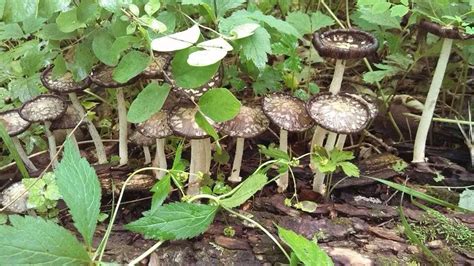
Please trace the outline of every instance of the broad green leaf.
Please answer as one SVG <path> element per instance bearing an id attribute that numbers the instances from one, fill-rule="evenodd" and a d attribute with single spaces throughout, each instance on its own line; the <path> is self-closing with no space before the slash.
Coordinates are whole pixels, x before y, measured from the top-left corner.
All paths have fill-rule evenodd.
<path id="1" fill-rule="evenodd" d="M 243 0 L 222 0 L 211 2 L 214 0 L 207 0 L 206 2 L 212 7 L 214 6 L 213 3 L 216 3 L 215 9 L 216 8 L 217 17 L 224 17 L 225 14 L 230 10 L 238 7 L 247 1 Z"/>
<path id="2" fill-rule="evenodd" d="M 38 6 L 38 0 L 6 0 L 3 12 L 3 22 L 9 23 L 20 22 L 24 20 L 29 17 L 35 16 Z"/>
<path id="3" fill-rule="evenodd" d="M 96 2 L 95 0 L 82 0 L 79 4 L 77 10 L 77 17 L 80 22 L 87 23 L 94 20 L 100 12 L 99 6 Z"/>
<path id="4" fill-rule="evenodd" d="M 474 212 L 474 190 L 466 189 L 460 194 L 460 197 L 458 205 L 460 207 Z"/>
<path id="5" fill-rule="evenodd" d="M 119 53 L 115 53 L 114 49 L 112 48 L 114 43 L 114 39 L 112 35 L 105 31 L 100 31 L 94 38 L 92 44 L 92 49 L 95 55 L 99 60 L 105 64 L 110 66 L 114 66 L 118 63 L 119 59 Z"/>
<path id="6" fill-rule="evenodd" d="M 407 6 L 403 5 L 395 5 L 390 9 L 391 15 L 392 17 L 399 16 L 397 17 L 402 17 L 406 14 L 408 13 L 409 9 Z"/>
<path id="7" fill-rule="evenodd" d="M 360 176 L 360 172 L 358 167 L 354 164 L 350 162 L 341 162 L 337 164 L 342 168 L 342 169 L 344 173 L 348 176 L 354 177 L 358 177 Z"/>
<path id="8" fill-rule="evenodd" d="M 381 1 L 377 1 L 372 7 L 372 12 L 375 14 L 380 14 L 386 12 L 390 7 L 392 5 L 384 0 L 379 0 Z"/>
<path id="9" fill-rule="evenodd" d="M 133 36 L 119 36 L 121 37 L 117 37 L 113 43 L 112 47 L 108 49 L 111 49 L 112 53 L 119 57 L 121 53 L 127 50 L 133 46 L 141 41 L 140 38 Z"/>
<path id="10" fill-rule="evenodd" d="M 218 206 L 214 206 L 188 203 L 179 202 L 159 206 L 152 215 L 145 216 L 136 221 L 130 223 L 125 226 L 126 229 L 143 234 L 145 237 L 160 240 L 172 240 L 192 238 L 201 234 L 206 231 L 211 222 L 213 221 L 218 209 Z"/>
<path id="11" fill-rule="evenodd" d="M 44 25 L 44 23 L 46 20 L 46 19 L 39 17 L 30 17 L 26 19 L 25 19 L 22 24 L 22 28 L 25 34 L 31 34 L 35 32 L 40 30 Z"/>
<path id="12" fill-rule="evenodd" d="M 344 151 L 336 149 L 335 149 L 330 152 L 330 159 L 336 163 L 337 163 L 354 159 L 354 157 L 353 152 L 349 151 Z"/>
<path id="13" fill-rule="evenodd" d="M 75 36 L 74 32 L 67 33 L 60 31 L 58 25 L 55 23 L 50 23 L 43 26 L 43 28 L 38 32 L 37 36 L 44 39 L 55 40 L 62 40 L 71 38 Z"/>
<path id="14" fill-rule="evenodd" d="M 76 45 L 75 49 L 74 60 L 73 64 L 69 65 L 69 68 L 73 74 L 74 79 L 77 81 L 83 80 L 85 78 L 89 75 L 91 71 L 93 66 L 97 61 L 91 50 L 90 43 L 84 42 Z"/>
<path id="15" fill-rule="evenodd" d="M 161 206 L 168 196 L 171 191 L 171 177 L 170 175 L 166 175 L 154 185 L 151 190 L 153 193 L 151 205 L 151 210 L 150 208 L 149 214 L 152 215 L 157 209 L 157 208 Z"/>
<path id="16" fill-rule="evenodd" d="M 113 72 L 113 79 L 121 83 L 124 83 L 141 73 L 148 65 L 150 62 L 150 58 L 147 54 L 137 51 L 133 50 L 124 55 L 117 66 Z"/>
<path id="17" fill-rule="evenodd" d="M 37 75 L 32 77 L 26 78 L 20 78 L 13 80 L 12 81 L 8 83 L 8 88 L 11 93 L 12 93 L 13 98 L 17 98 L 22 102 L 24 102 L 40 94 L 41 93 L 40 88 L 39 79 L 39 75 Z"/>
<path id="18" fill-rule="evenodd" d="M 71 0 L 40 0 L 38 6 L 38 14 L 39 16 L 47 19 L 51 17 L 54 13 L 60 11 L 67 10 L 71 2 Z"/>
<path id="19" fill-rule="evenodd" d="M 278 148 L 268 147 L 268 148 L 263 145 L 258 144 L 260 145 L 258 145 L 260 153 L 273 159 L 282 159 L 288 161 L 290 161 L 290 158 L 288 154 Z"/>
<path id="20" fill-rule="evenodd" d="M 253 19 L 264 22 L 266 24 L 272 28 L 273 28 L 279 32 L 297 37 L 300 37 L 300 33 L 289 23 L 285 21 L 276 18 L 276 17 L 269 15 L 264 15 L 260 10 L 250 13 L 250 17 Z"/>
<path id="21" fill-rule="evenodd" d="M 77 8 L 75 8 L 65 12 L 61 12 L 57 18 L 56 17 L 56 22 L 60 31 L 67 33 L 75 31 L 77 29 L 82 28 L 86 26 L 85 24 L 78 20 L 77 15 Z"/>
<path id="22" fill-rule="evenodd" d="M 195 120 L 199 127 L 202 129 L 216 141 L 218 142 L 219 138 L 217 132 L 211 124 L 209 123 L 208 118 L 205 117 L 201 111 L 197 111 L 195 115 Z M 219 144 L 217 142 L 218 146 L 218 150 L 220 148 Z"/>
<path id="23" fill-rule="evenodd" d="M 14 215 L 9 217 L 12 226 L 0 225 L 0 261 L 5 265 L 35 264 L 48 265 L 87 265 L 92 263 L 87 252 L 82 245 L 70 232 L 51 221 L 46 221 L 39 217 L 23 216 Z"/>
<path id="24" fill-rule="evenodd" d="M 185 49 L 191 46 L 198 41 L 201 33 L 200 32 L 199 25 L 195 24 L 187 30 L 175 33 L 155 39 L 151 42 L 151 48 L 156 51 L 163 52 L 167 52 L 180 50 Z"/>
<path id="25" fill-rule="evenodd" d="M 247 178 L 246 180 L 239 185 L 238 189 L 233 193 L 231 197 L 221 200 L 221 204 L 227 208 L 231 208 L 238 207 L 254 195 L 258 191 L 264 187 L 268 180 L 267 175 L 259 173 L 255 173 Z"/>
<path id="26" fill-rule="evenodd" d="M 335 21 L 330 17 L 324 14 L 319 11 L 317 11 L 311 14 L 311 22 L 312 30 L 313 32 L 325 27 L 331 26 L 335 24 Z"/>
<path id="27" fill-rule="evenodd" d="M 294 232 L 278 226 L 278 230 L 279 236 L 292 250 L 303 264 L 307 266 L 311 266 L 334 265 L 331 259 L 324 250 L 321 249 L 317 244 Z"/>
<path id="28" fill-rule="evenodd" d="M 16 23 L 8 24 L 0 23 L 0 40 L 7 40 L 11 39 L 13 40 L 17 39 L 22 38 L 24 34 L 20 26 Z"/>
<path id="29" fill-rule="evenodd" d="M 260 27 L 260 25 L 256 23 L 244 23 L 246 24 L 242 24 L 235 27 L 230 31 L 230 34 L 233 39 L 240 39 L 248 37 L 254 34 L 256 30 L 256 29 Z"/>
<path id="30" fill-rule="evenodd" d="M 242 47 L 242 54 L 244 59 L 253 63 L 258 69 L 263 69 L 268 61 L 267 54 L 271 53 L 270 34 L 263 28 L 258 28 L 252 36 L 242 39 L 238 40 L 238 42 Z"/>
<path id="31" fill-rule="evenodd" d="M 218 63 L 227 55 L 227 51 L 219 49 L 215 49 L 211 50 L 206 50 L 196 51 L 190 54 L 187 60 L 187 63 L 191 66 L 198 67 L 202 67 L 216 64 Z"/>
<path id="32" fill-rule="evenodd" d="M 151 16 L 152 15 L 158 11 L 161 5 L 160 2 L 160 0 L 150 0 L 145 4 L 144 9 L 147 14 Z"/>
<path id="33" fill-rule="evenodd" d="M 300 11 L 295 11 L 297 12 L 290 12 L 286 18 L 286 21 L 296 28 L 301 35 L 308 34 L 313 32 L 311 22 L 309 15 L 305 13 Z"/>
<path id="34" fill-rule="evenodd" d="M 101 188 L 95 171 L 86 160 L 80 156 L 79 152 L 75 147 L 72 141 L 69 138 L 64 145 L 64 149 L 63 158 L 54 172 L 57 179 L 57 184 L 65 202 L 69 209 L 74 221 L 74 225 L 83 237 L 87 245 L 91 247 L 92 240 L 100 210 Z"/>
<path id="35" fill-rule="evenodd" d="M 196 67 L 190 66 L 187 62 L 189 55 L 194 52 L 200 49 L 196 48 L 189 48 L 184 50 L 178 51 L 175 55 L 171 63 L 173 77 L 176 82 L 177 86 L 185 88 L 195 88 L 203 85 L 209 81 L 214 75 L 218 71 L 219 63 L 207 66 L 201 67 Z"/>
<path id="36" fill-rule="evenodd" d="M 113 13 L 120 12 L 122 7 L 125 7 L 132 3 L 132 0 L 98 0 L 99 6 L 100 6 L 108 11 Z"/>
<path id="37" fill-rule="evenodd" d="M 200 97 L 198 104 L 202 113 L 211 119 L 216 122 L 222 122 L 227 121 L 232 119 L 239 113 L 241 104 L 237 99 L 228 89 L 224 88 L 216 88 L 208 91 Z M 225 106 L 225 108 L 221 107 Z"/>
<path id="38" fill-rule="evenodd" d="M 149 118 L 155 113 L 161 110 L 164 103 L 167 98 L 171 88 L 168 84 L 159 85 L 156 81 L 149 84 L 140 92 L 136 98 L 132 103 L 128 112 L 127 120 L 132 123 L 138 123 L 146 121 Z"/>

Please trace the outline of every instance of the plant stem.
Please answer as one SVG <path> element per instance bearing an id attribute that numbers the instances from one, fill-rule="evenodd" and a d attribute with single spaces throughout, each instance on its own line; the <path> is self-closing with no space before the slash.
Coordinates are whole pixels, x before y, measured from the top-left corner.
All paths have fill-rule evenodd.
<path id="1" fill-rule="evenodd" d="M 152 166 L 157 167 L 164 169 L 167 169 L 167 164 L 165 150 L 165 138 L 160 138 L 162 139 L 156 139 L 156 150 L 155 157 L 152 163 Z M 155 176 L 157 179 L 161 179 L 166 173 L 167 172 L 161 171 L 154 171 Z"/>
<path id="2" fill-rule="evenodd" d="M 280 147 L 279 145 L 280 150 L 286 153 L 288 153 L 288 131 L 283 129 L 280 129 L 279 143 Z M 287 170 L 286 172 L 281 174 L 280 178 L 276 180 L 277 186 L 278 184 L 278 192 L 282 192 L 286 190 L 288 186 L 288 181 L 289 175 Z"/>
<path id="3" fill-rule="evenodd" d="M 149 255 L 153 252 L 165 242 L 166 241 L 159 241 L 138 257 L 132 260 L 128 265 L 130 265 L 130 266 L 138 264 L 138 263 Z"/>
<path id="4" fill-rule="evenodd" d="M 118 88 L 116 93 L 117 103 L 117 107 L 119 123 L 119 149 L 120 165 L 124 165 L 128 163 L 128 145 L 127 140 L 128 130 L 127 113 L 123 88 Z"/>
<path id="5" fill-rule="evenodd" d="M 145 160 L 144 164 L 146 165 L 151 163 L 151 156 L 149 146 L 143 146 L 143 149 Z"/>
<path id="6" fill-rule="evenodd" d="M 427 97 L 426 98 L 425 104 L 421 119 L 418 127 L 414 145 L 413 158 L 412 162 L 417 163 L 424 162 L 425 158 L 425 149 L 427 137 L 437 100 L 440 90 L 442 83 L 449 58 L 453 41 L 452 39 L 444 38 L 441 51 Z"/>
<path id="7" fill-rule="evenodd" d="M 13 143 L 17 151 L 19 156 L 24 163 L 28 170 L 33 172 L 38 170 L 31 160 L 29 160 L 28 156 L 25 151 L 22 145 L 17 137 L 11 137 Z"/>
<path id="8" fill-rule="evenodd" d="M 241 165 L 242 161 L 245 138 L 237 138 L 236 142 L 235 153 L 231 175 L 228 179 L 231 182 L 239 182 L 243 179 L 240 176 Z"/>
<path id="9" fill-rule="evenodd" d="M 330 85 L 329 92 L 330 92 L 334 95 L 338 93 L 339 93 L 343 79 L 345 67 L 345 60 L 337 59 L 336 62 L 333 78 Z"/>
<path id="10" fill-rule="evenodd" d="M 49 121 L 45 121 L 44 123 L 44 127 L 46 135 L 48 140 L 48 144 L 49 150 L 50 160 L 53 164 L 54 167 L 56 167 L 58 163 L 56 156 L 56 141 L 54 136 L 50 130 L 51 122 Z"/>

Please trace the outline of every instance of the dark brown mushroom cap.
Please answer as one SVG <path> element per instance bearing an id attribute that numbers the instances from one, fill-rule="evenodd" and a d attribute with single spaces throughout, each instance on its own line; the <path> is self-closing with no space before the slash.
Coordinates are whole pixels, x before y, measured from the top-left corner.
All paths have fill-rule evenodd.
<path id="1" fill-rule="evenodd" d="M 135 131 L 129 136 L 129 140 L 133 143 L 140 146 L 150 146 L 154 144 L 155 143 L 155 139 L 154 138 L 150 138 L 143 135 L 137 131 Z"/>
<path id="2" fill-rule="evenodd" d="M 78 82 L 74 81 L 72 74 L 69 72 L 62 76 L 57 79 L 53 79 L 53 72 L 52 74 L 53 66 L 49 65 L 43 72 L 41 76 L 41 81 L 44 86 L 49 90 L 58 93 L 67 93 L 81 91 L 85 89 L 90 86 L 91 82 L 90 78 L 88 76 L 83 80 Z"/>
<path id="3" fill-rule="evenodd" d="M 154 115 L 144 122 L 137 124 L 137 131 L 147 137 L 152 138 L 164 138 L 168 136 L 172 135 L 173 131 L 171 129 L 168 124 L 168 113 L 165 111 L 160 111 Z"/>
<path id="4" fill-rule="evenodd" d="M 20 134 L 27 130 L 31 123 L 20 116 L 17 109 L 7 111 L 3 112 L 0 113 L 0 121 L 4 121 L 4 125 L 10 137 L 11 136 L 12 137 Z"/>
<path id="5" fill-rule="evenodd" d="M 198 139 L 205 138 L 209 137 L 207 133 L 202 129 L 198 125 L 195 120 L 195 116 L 198 110 L 198 108 L 194 106 L 177 106 L 171 110 L 168 120 L 170 127 L 175 134 L 184 137 L 192 139 Z M 208 121 L 212 126 L 214 122 L 209 119 Z"/>
<path id="6" fill-rule="evenodd" d="M 456 39 L 465 40 L 474 38 L 474 34 L 467 34 L 462 32 L 457 28 L 452 28 L 446 27 L 434 22 L 430 22 L 425 20 L 423 20 L 419 23 L 419 27 L 428 32 L 438 36 L 442 38 Z"/>
<path id="7" fill-rule="evenodd" d="M 317 32 L 314 33 L 312 42 L 315 48 L 318 52 L 320 56 L 338 59 L 358 59 L 366 57 L 376 51 L 378 47 L 378 41 L 372 34 L 360 30 L 352 29 L 336 29 L 327 31 L 321 33 Z"/>
<path id="8" fill-rule="evenodd" d="M 165 79 L 172 87 L 172 91 L 181 98 L 194 100 L 198 100 L 204 93 L 214 88 L 220 87 L 222 84 L 223 74 L 222 69 L 219 69 L 209 81 L 205 84 L 199 87 L 190 89 L 188 88 L 177 87 L 176 83 L 172 76 L 171 65 L 170 65 L 165 73 Z"/>
<path id="9" fill-rule="evenodd" d="M 160 78 L 164 77 L 163 73 L 168 66 L 171 60 L 171 56 L 170 54 L 162 53 L 155 53 L 152 61 L 148 66 L 141 74 L 143 77 L 151 79 Z"/>
<path id="10" fill-rule="evenodd" d="M 307 107 L 309 113 L 318 125 L 331 132 L 343 134 L 349 134 L 358 132 L 362 130 L 366 127 L 369 120 L 369 112 L 366 104 L 355 98 L 344 93 L 334 95 L 330 93 L 320 93 L 316 95 L 308 102 Z"/>
<path id="11" fill-rule="evenodd" d="M 71 129 L 75 128 L 77 124 L 81 123 L 81 125 L 84 124 L 84 121 L 81 121 L 81 117 L 80 115 L 73 106 L 69 105 L 66 110 L 66 112 L 62 116 L 57 119 L 52 121 L 51 126 L 51 130 L 66 129 Z"/>
<path id="12" fill-rule="evenodd" d="M 106 65 L 101 65 L 97 67 L 92 71 L 92 75 L 90 77 L 91 81 L 101 87 L 106 88 L 116 88 L 123 87 L 129 85 L 130 85 L 136 82 L 140 76 L 139 75 L 131 79 L 125 83 L 120 83 L 114 80 L 113 78 L 113 74 L 114 68 Z"/>
<path id="13" fill-rule="evenodd" d="M 263 112 L 260 107 L 253 107 L 241 106 L 240 110 L 238 115 L 231 120 L 224 122 L 219 125 L 221 132 L 231 137 L 248 138 L 252 138 L 257 136 L 263 133 L 268 127 L 270 122 Z"/>
<path id="14" fill-rule="evenodd" d="M 55 120 L 62 116 L 66 111 L 67 106 L 64 100 L 58 96 L 49 94 L 40 95 L 24 103 L 20 109 L 19 113 L 22 118 L 31 122 L 50 121 Z"/>
<path id="15" fill-rule="evenodd" d="M 310 128 L 314 125 L 314 121 L 310 117 L 305 108 L 305 103 L 301 100 L 295 97 L 285 94 L 277 93 L 267 95 L 263 99 L 263 110 L 266 116 L 270 118 L 270 120 L 281 128 L 288 131 L 294 132 L 299 132 L 304 131 Z"/>
<path id="16" fill-rule="evenodd" d="M 356 94 L 352 94 L 348 93 L 347 95 L 353 97 L 362 102 L 367 106 L 369 113 L 370 119 L 374 119 L 378 114 L 379 110 L 378 106 L 376 102 L 377 100 L 374 98 L 365 94 L 361 96 L 361 95 Z"/>

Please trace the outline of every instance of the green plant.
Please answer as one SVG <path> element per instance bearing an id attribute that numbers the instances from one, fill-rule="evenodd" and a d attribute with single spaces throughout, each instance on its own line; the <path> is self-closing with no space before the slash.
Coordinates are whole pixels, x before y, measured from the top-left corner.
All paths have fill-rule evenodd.
<path id="1" fill-rule="evenodd" d="M 28 196 L 27 207 L 35 210 L 41 214 L 47 215 L 45 217 L 54 217 L 58 214 L 58 209 L 56 208 L 58 200 L 61 199 L 61 194 L 60 194 L 58 185 L 56 183 L 56 178 L 54 172 L 49 172 L 43 175 L 41 179 L 33 178 L 26 178 L 22 179 L 23 185 L 28 188 Z"/>

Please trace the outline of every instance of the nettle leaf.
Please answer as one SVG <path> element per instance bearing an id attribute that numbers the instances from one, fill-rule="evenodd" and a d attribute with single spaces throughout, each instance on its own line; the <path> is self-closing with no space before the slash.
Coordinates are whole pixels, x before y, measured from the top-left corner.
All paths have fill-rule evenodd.
<path id="1" fill-rule="evenodd" d="M 187 62 L 189 55 L 194 52 L 200 50 L 196 47 L 192 47 L 187 49 L 176 52 L 176 53 L 171 63 L 173 77 L 176 82 L 177 86 L 185 88 L 195 88 L 203 85 L 209 81 L 214 75 L 217 71 L 219 67 L 219 63 L 213 64 L 208 66 L 198 67 L 191 66 Z"/>
<path id="2" fill-rule="evenodd" d="M 297 37 L 301 37 L 299 32 L 289 23 L 285 21 L 278 19 L 273 16 L 269 15 L 265 15 L 260 11 L 258 9 L 258 11 L 251 12 L 250 17 L 256 20 L 263 22 L 269 26 L 269 27 L 273 28 L 279 32 Z"/>
<path id="3" fill-rule="evenodd" d="M 336 163 L 350 160 L 354 159 L 354 157 L 353 152 L 349 151 L 344 151 L 336 149 L 335 149 L 330 152 L 330 159 Z"/>
<path id="4" fill-rule="evenodd" d="M 358 177 L 360 176 L 360 172 L 358 167 L 354 164 L 350 162 L 341 162 L 337 165 L 340 166 L 345 174 L 348 176 L 353 177 Z"/>
<path id="5" fill-rule="evenodd" d="M 211 119 L 216 122 L 224 122 L 232 119 L 239 113 L 241 105 L 239 101 L 228 89 L 224 88 L 216 88 L 207 92 L 200 97 L 198 104 L 202 113 Z M 225 106 L 225 108 L 222 107 Z"/>
<path id="6" fill-rule="evenodd" d="M 459 207 L 472 211 L 474 211 L 474 190 L 466 189 L 460 194 L 460 197 L 458 205 Z"/>
<path id="7" fill-rule="evenodd" d="M 196 24 L 186 30 L 165 36 L 154 39 L 151 43 L 151 48 L 156 51 L 163 52 L 177 51 L 180 50 L 185 49 L 191 46 L 198 41 L 201 33 L 200 32 L 199 26 Z"/>
<path id="8" fill-rule="evenodd" d="M 77 8 L 75 8 L 65 12 L 61 12 L 57 18 L 56 17 L 56 22 L 60 31 L 67 33 L 72 32 L 80 28 L 86 27 L 86 25 L 80 21 L 77 17 Z"/>
<path id="9" fill-rule="evenodd" d="M 291 248 L 294 253 L 298 258 L 304 265 L 311 266 L 334 265 L 331 259 L 324 250 L 321 249 L 317 244 L 294 232 L 278 226 L 279 237 Z"/>
<path id="10" fill-rule="evenodd" d="M 166 175 L 154 185 L 150 191 L 153 192 L 151 208 L 147 215 L 149 214 L 152 215 L 157 209 L 157 208 L 161 206 L 168 196 L 171 191 L 171 177 L 170 175 Z"/>
<path id="11" fill-rule="evenodd" d="M 106 31 L 100 31 L 94 38 L 92 44 L 92 49 L 95 55 L 99 60 L 105 64 L 110 66 L 114 66 L 118 63 L 120 55 L 116 53 L 114 49 L 112 49 L 114 42 L 114 37 Z"/>
<path id="12" fill-rule="evenodd" d="M 221 204 L 227 208 L 231 208 L 238 207 L 250 198 L 256 193 L 264 187 L 268 180 L 267 175 L 260 173 L 255 173 L 247 178 L 232 195 L 232 197 L 221 200 Z"/>
<path id="13" fill-rule="evenodd" d="M 51 221 L 48 221 L 38 217 L 13 215 L 8 218 L 12 226 L 0 225 L 0 261 L 4 264 L 12 265 L 29 264 L 58 265 L 86 265 L 92 263 L 87 252 L 82 245 L 70 232 Z"/>
<path id="14" fill-rule="evenodd" d="M 64 148 L 63 158 L 54 172 L 56 176 L 59 189 L 63 198 L 70 210 L 75 226 L 83 237 L 86 244 L 90 246 L 92 244 L 92 240 L 100 210 L 101 190 L 97 175 L 86 159 L 82 158 L 71 140 L 67 138 Z"/>
<path id="15" fill-rule="evenodd" d="M 113 72 L 113 79 L 120 83 L 124 83 L 134 77 L 138 75 L 147 67 L 150 62 L 150 58 L 148 54 L 141 52 L 133 50 L 124 55 L 117 66 Z"/>
<path id="16" fill-rule="evenodd" d="M 258 28 L 252 36 L 236 41 L 242 46 L 242 55 L 244 60 L 251 61 L 258 69 L 263 69 L 268 61 L 267 54 L 270 54 L 271 52 L 270 34 L 263 28 Z"/>
<path id="17" fill-rule="evenodd" d="M 132 123 L 138 123 L 146 121 L 149 118 L 155 113 L 161 110 L 162 107 L 167 98 L 171 88 L 168 84 L 159 85 L 156 81 L 149 84 L 140 92 L 136 98 L 132 103 L 128 112 L 127 120 Z"/>
<path id="18" fill-rule="evenodd" d="M 218 206 L 214 206 L 188 203 L 179 202 L 159 206 L 154 213 L 143 217 L 138 220 L 126 225 L 125 228 L 134 232 L 143 234 L 145 237 L 160 240 L 172 240 L 192 238 L 201 234 L 206 231 L 211 222 L 213 221 L 218 209 Z"/>

